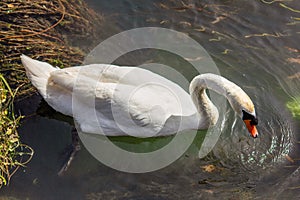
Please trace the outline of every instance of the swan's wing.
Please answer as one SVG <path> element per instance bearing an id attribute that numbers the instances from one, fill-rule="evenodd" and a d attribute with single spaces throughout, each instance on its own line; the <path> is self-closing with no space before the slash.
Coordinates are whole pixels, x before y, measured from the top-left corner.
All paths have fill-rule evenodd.
<path id="1" fill-rule="evenodd" d="M 174 115 L 177 116 L 188 116 L 194 114 L 196 110 L 189 95 L 180 87 L 174 83 L 162 77 L 147 70 L 137 68 L 123 67 L 121 68 L 114 68 L 114 73 L 110 72 L 104 75 L 111 78 L 110 74 L 115 75 L 117 71 L 120 76 L 118 76 L 118 81 L 115 77 L 113 82 L 100 82 L 97 87 L 96 98 L 97 110 L 100 116 L 101 114 L 100 120 L 104 118 L 117 124 L 114 126 L 119 128 L 124 132 L 139 137 L 156 135 L 164 126 L 168 118 Z"/>
<path id="2" fill-rule="evenodd" d="M 145 86 L 140 88 L 130 85 L 111 83 L 102 83 L 97 87 L 96 96 L 96 110 L 101 127 L 106 131 L 110 132 L 109 128 L 113 127 L 120 132 L 124 132 L 137 137 L 153 136 L 159 133 L 162 129 L 167 119 L 174 114 L 179 113 L 182 115 L 180 108 L 180 100 L 175 97 L 172 93 L 159 85 L 150 83 Z M 106 127 L 108 123 L 110 127 Z"/>
<path id="3" fill-rule="evenodd" d="M 133 96 L 139 96 L 141 99 L 140 103 L 148 103 L 152 105 L 160 105 L 170 112 L 170 114 L 179 115 L 190 115 L 196 112 L 196 109 L 191 99 L 190 95 L 186 92 L 179 86 L 173 82 L 157 74 L 145 69 L 134 67 L 120 67 L 111 65 L 102 71 L 99 81 L 101 83 L 116 83 L 116 89 L 124 91 L 129 92 L 129 88 L 119 88 L 122 86 L 130 86 L 134 88 L 130 91 L 131 95 L 139 93 Z M 180 102 L 180 106 L 173 104 L 175 100 Z M 101 91 L 101 87 L 98 87 L 98 90 Z"/>
<path id="4" fill-rule="evenodd" d="M 61 108 L 57 109 L 65 114 L 72 114 L 72 93 L 76 92 L 79 98 L 78 105 L 82 111 L 79 116 L 74 116 L 81 126 L 82 130 L 86 132 L 96 132 L 99 130 L 95 124 L 98 123 L 104 131 L 106 135 L 116 135 L 125 132 L 132 135 L 141 137 L 155 134 L 161 129 L 168 118 L 173 115 L 182 116 L 192 115 L 196 110 L 188 94 L 180 87 L 176 84 L 158 75 L 147 70 L 131 67 L 119 67 L 112 65 L 88 65 L 90 66 L 68 68 L 53 72 L 49 81 L 49 96 L 53 101 L 60 102 Z M 91 113 L 93 109 L 96 110 L 98 120 L 91 119 Z M 88 104 L 88 98 L 95 99 L 95 107 Z"/>

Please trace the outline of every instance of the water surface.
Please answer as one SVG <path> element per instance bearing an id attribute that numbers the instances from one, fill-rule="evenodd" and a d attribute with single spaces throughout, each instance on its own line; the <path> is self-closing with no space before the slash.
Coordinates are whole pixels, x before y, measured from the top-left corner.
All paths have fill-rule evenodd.
<path id="1" fill-rule="evenodd" d="M 248 136 L 241 120 L 237 118 L 229 106 L 222 115 L 215 131 L 221 131 L 221 137 L 212 152 L 203 159 L 198 159 L 198 152 L 204 132 L 200 132 L 190 149 L 178 160 L 171 165 L 159 171 L 143 174 L 130 174 L 116 171 L 105 166 L 93 158 L 84 148 L 80 151 L 68 172 L 62 178 L 56 175 L 63 161 L 65 148 L 70 142 L 70 125 L 64 121 L 36 115 L 27 118 L 19 129 L 24 142 L 36 149 L 33 160 L 23 171 L 19 171 L 13 178 L 9 187 L 3 189 L 1 195 L 15 197 L 19 199 L 178 199 L 280 199 L 285 198 L 296 199 L 300 197 L 299 164 L 299 123 L 286 108 L 286 103 L 296 97 L 300 96 L 300 85 L 299 76 L 294 75 L 299 72 L 299 20 L 300 14 L 294 11 L 300 7 L 295 1 L 285 1 L 269 3 L 265 1 L 240 1 L 236 0 L 220 1 L 153 1 L 121 0 L 105 1 L 87 0 L 90 6 L 104 15 L 103 34 L 99 36 L 99 42 L 112 35 L 128 29 L 149 26 L 169 28 L 186 33 L 202 45 L 215 61 L 222 75 L 240 85 L 249 95 L 255 103 L 259 119 L 260 138 L 254 140 Z M 150 53 L 151 58 L 173 63 L 173 67 L 190 79 L 194 76 L 196 72 L 181 65 L 181 61 L 161 52 Z M 140 64 L 141 58 L 135 60 L 130 57 L 118 60 L 119 64 Z M 23 103 L 31 104 L 32 111 L 37 110 L 36 98 Z M 116 139 L 120 146 L 128 146 L 128 140 Z M 152 140 L 135 142 L 146 146 L 154 142 Z M 206 167 L 213 166 L 212 172 Z"/>

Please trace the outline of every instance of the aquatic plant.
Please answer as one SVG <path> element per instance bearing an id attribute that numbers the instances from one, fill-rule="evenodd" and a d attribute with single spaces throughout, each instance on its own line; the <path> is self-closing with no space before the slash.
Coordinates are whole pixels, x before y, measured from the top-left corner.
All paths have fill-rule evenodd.
<path id="1" fill-rule="evenodd" d="M 14 98 L 18 90 L 13 91 L 10 87 L 5 79 L 1 73 L 0 75 L 0 136 L 0 189 L 3 185 L 7 185 L 13 175 L 20 167 L 24 167 L 31 159 L 33 155 L 33 149 L 27 145 L 21 143 L 17 128 L 22 117 L 23 116 L 16 116 L 14 112 L 13 103 Z"/>
<path id="2" fill-rule="evenodd" d="M 300 119 L 300 97 L 297 98 L 292 100 L 288 102 L 287 103 L 286 105 L 288 109 L 289 109 L 292 114 L 294 118 Z"/>

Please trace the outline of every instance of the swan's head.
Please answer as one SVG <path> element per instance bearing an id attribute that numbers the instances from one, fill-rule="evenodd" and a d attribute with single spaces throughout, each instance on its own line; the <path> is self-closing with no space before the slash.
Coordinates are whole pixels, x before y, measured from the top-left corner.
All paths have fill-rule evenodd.
<path id="1" fill-rule="evenodd" d="M 257 123 L 258 125 L 258 120 L 255 114 L 256 113 L 250 113 L 244 110 L 242 110 L 242 118 L 249 132 L 253 138 L 256 138 L 258 136 L 258 132 L 256 128 Z"/>
<path id="2" fill-rule="evenodd" d="M 256 128 L 256 126 L 258 123 L 258 121 L 254 107 L 254 105 L 250 98 L 244 91 L 237 87 L 234 94 L 230 96 L 229 101 L 233 108 L 242 119 L 244 122 L 250 134 L 253 138 L 256 138 L 258 136 L 258 132 Z"/>

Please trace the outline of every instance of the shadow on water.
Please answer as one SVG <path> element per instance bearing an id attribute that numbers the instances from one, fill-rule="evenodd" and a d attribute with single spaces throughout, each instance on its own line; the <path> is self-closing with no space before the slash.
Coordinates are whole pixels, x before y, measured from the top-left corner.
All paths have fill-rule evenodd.
<path id="1" fill-rule="evenodd" d="M 247 135 L 242 123 L 228 107 L 218 122 L 216 131 L 221 131 L 222 135 L 214 149 L 203 159 L 198 159 L 198 152 L 203 139 L 203 132 L 199 132 L 194 142 L 186 153 L 171 165 L 161 170 L 144 174 L 130 174 L 116 171 L 105 166 L 94 159 L 84 148 L 80 151 L 66 175 L 60 178 L 56 175 L 63 161 L 65 149 L 71 142 L 71 127 L 65 118 L 51 119 L 37 115 L 27 117 L 20 128 L 23 141 L 35 148 L 35 155 L 28 167 L 16 174 L 9 187 L 3 188 L 2 195 L 19 199 L 182 199 L 280 199 L 285 198 L 296 199 L 300 197 L 299 164 L 299 122 L 286 107 L 286 102 L 300 96 L 299 67 L 299 12 L 300 8 L 295 1 L 239 1 L 235 0 L 221 1 L 156 1 L 142 2 L 133 0 L 111 1 L 101 1 L 87 0 L 95 9 L 104 14 L 106 21 L 100 41 L 123 30 L 147 26 L 156 26 L 174 29 L 188 34 L 205 48 L 213 58 L 223 76 L 232 80 L 243 88 L 255 102 L 259 120 L 260 137 L 254 140 Z M 127 137 L 111 138 L 111 140 L 121 147 L 133 150 L 137 148 L 152 150 L 169 142 L 172 138 L 140 140 Z M 34 113 L 38 106 L 39 99 L 35 97 L 21 103 L 20 110 L 26 114 Z M 179 65 L 172 59 L 175 69 L 188 76 L 194 73 Z M 156 53 L 154 58 L 167 57 L 160 53 Z M 126 58 L 118 61 L 126 64 Z M 32 110 L 24 110 L 25 106 Z M 134 55 L 128 62 L 134 60 Z"/>

